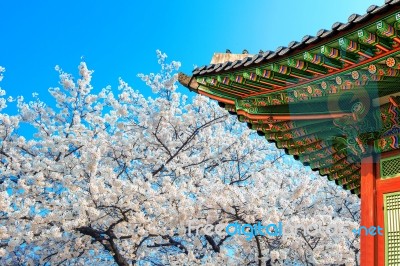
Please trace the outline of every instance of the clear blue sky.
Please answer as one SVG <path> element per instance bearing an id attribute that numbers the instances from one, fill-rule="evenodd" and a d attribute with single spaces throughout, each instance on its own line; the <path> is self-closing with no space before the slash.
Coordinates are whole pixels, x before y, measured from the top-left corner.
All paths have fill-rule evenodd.
<path id="1" fill-rule="evenodd" d="M 256 53 L 260 50 L 274 50 L 280 45 L 286 46 L 291 40 L 300 40 L 305 35 L 315 35 L 320 28 L 330 28 L 335 21 L 345 22 L 352 13 L 364 14 L 371 4 L 382 5 L 384 0 L 339 0 L 331 1 L 309 0 L 248 0 L 244 1 L 226 0 L 212 0 L 192 1 L 188 0 L 170 1 L 86 1 L 82 0 L 54 1 L 47 0 L 39 1 L 2 0 L 0 4 L 0 65 L 6 68 L 5 78 L 0 85 L 12 96 L 23 95 L 29 99 L 32 92 L 38 92 L 40 97 L 45 100 L 48 96 L 47 89 L 58 85 L 58 76 L 54 69 L 57 64 L 66 71 L 75 74 L 82 55 L 90 68 L 95 70 L 93 84 L 99 89 L 109 84 L 115 87 L 120 76 L 132 86 L 150 96 L 150 91 L 136 76 L 138 72 L 148 73 L 158 71 L 154 50 L 159 49 L 168 54 L 169 59 L 182 62 L 182 71 L 190 74 L 194 64 L 199 65 L 208 64 L 214 52 L 223 52 L 227 47 L 234 53 L 240 53 L 245 48 L 251 53 Z"/>

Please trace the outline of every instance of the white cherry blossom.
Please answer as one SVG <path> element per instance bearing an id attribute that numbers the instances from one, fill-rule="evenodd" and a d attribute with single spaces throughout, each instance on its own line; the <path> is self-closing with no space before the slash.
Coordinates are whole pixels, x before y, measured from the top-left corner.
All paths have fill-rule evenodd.
<path id="1" fill-rule="evenodd" d="M 15 99 L 19 114 L 9 115 L 6 108 L 0 112 L 0 265 L 189 265 L 257 265 L 262 259 L 269 265 L 297 264 L 302 265 L 358 265 L 359 241 L 353 234 L 332 236 L 325 234 L 313 238 L 301 230 L 292 235 L 284 235 L 277 237 L 257 236 L 248 241 L 241 235 L 222 237 L 215 233 L 206 236 L 203 229 L 198 235 L 188 233 L 188 224 L 227 224 L 235 222 L 252 224 L 262 220 L 263 224 L 280 222 L 287 227 L 298 225 L 301 229 L 311 223 L 330 224 L 357 228 L 359 216 L 359 200 L 293 160 L 243 125 L 212 101 L 202 96 L 190 98 L 177 92 L 177 72 L 180 62 L 166 63 L 167 54 L 157 51 L 161 72 L 139 76 L 155 93 L 153 97 L 146 98 L 120 78 L 116 89 L 108 86 L 95 93 L 90 81 L 95 73 L 83 62 L 78 66 L 78 79 L 56 66 L 60 79 L 60 87 L 49 88 L 49 92 L 55 103 L 45 104 L 37 94 L 34 101 L 26 102 L 22 96 Z M 18 129 L 23 123 L 35 129 L 34 137 L 27 137 Z M 5 92 L 0 91 L 0 108 L 5 107 Z M 0 80 L 5 69 L 0 67 Z"/>

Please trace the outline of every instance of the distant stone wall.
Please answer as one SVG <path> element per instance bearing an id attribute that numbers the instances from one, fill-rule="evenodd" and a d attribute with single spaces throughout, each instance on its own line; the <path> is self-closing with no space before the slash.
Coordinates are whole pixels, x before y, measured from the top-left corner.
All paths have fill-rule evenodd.
<path id="1" fill-rule="evenodd" d="M 232 62 L 236 60 L 240 60 L 244 58 L 253 56 L 254 55 L 246 54 L 240 54 L 222 53 L 214 53 L 214 54 L 210 63 L 210 64 L 214 64 L 223 63 L 229 61 L 230 61 Z"/>

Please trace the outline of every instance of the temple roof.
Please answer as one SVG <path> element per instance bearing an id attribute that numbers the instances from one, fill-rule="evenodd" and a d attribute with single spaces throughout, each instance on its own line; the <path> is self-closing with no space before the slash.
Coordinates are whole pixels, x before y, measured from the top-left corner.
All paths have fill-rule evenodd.
<path id="1" fill-rule="evenodd" d="M 253 55 L 249 55 L 241 59 L 216 63 L 212 62 L 211 64 L 195 68 L 192 72 L 193 76 L 206 75 L 216 73 L 220 74 L 233 69 L 239 70 L 259 65 L 268 62 L 273 62 L 286 57 L 292 56 L 296 53 L 302 52 L 313 48 L 327 42 L 333 38 L 336 39 L 347 34 L 360 26 L 385 15 L 385 14 L 393 12 L 393 8 L 395 8 L 400 4 L 400 0 L 386 0 L 384 5 L 380 6 L 375 5 L 371 5 L 363 15 L 355 14 L 350 15 L 347 23 L 336 22 L 332 25 L 331 30 L 321 29 L 317 32 L 315 36 L 307 35 L 304 36 L 301 41 L 292 41 L 286 46 L 280 46 L 274 51 L 267 51 Z"/>
<path id="2" fill-rule="evenodd" d="M 219 53 L 215 54 L 210 65 L 196 68 L 191 77 L 180 72 L 179 81 L 191 90 L 218 101 L 220 105 L 267 139 L 286 152 L 345 188 L 359 195 L 361 186 L 360 177 L 361 160 L 366 156 L 399 148 L 398 139 L 400 132 L 399 120 L 400 70 L 400 0 L 388 0 L 381 6 L 370 6 L 364 15 L 352 14 L 346 23 L 335 23 L 330 30 L 319 30 L 316 36 L 306 36 L 299 42 L 292 41 L 287 47 L 278 47 L 275 52 L 269 51 L 255 55 Z"/>

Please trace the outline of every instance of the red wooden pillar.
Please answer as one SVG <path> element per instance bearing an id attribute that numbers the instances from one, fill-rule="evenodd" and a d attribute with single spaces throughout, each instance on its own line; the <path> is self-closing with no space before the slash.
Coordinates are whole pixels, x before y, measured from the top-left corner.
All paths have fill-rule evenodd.
<path id="1" fill-rule="evenodd" d="M 384 198 L 388 193 L 400 192 L 400 173 L 396 164 L 393 170 L 394 175 L 388 178 L 387 176 L 381 176 L 381 161 L 389 159 L 390 161 L 395 156 L 399 157 L 400 153 L 399 149 L 394 151 L 386 152 L 376 156 L 375 158 L 372 156 L 367 157 L 362 160 L 361 169 L 361 226 L 369 227 L 374 226 L 383 228 L 384 233 L 389 228 L 385 228 L 385 221 Z M 379 235 L 378 234 L 374 236 L 361 233 L 360 253 L 361 266 L 385 266 L 385 251 L 385 236 Z M 395 262 L 391 261 L 388 265 L 400 265 Z M 391 165 L 388 169 L 392 169 Z M 396 215 L 400 215 L 398 211 Z M 400 217 L 396 220 L 399 221 Z"/>
<path id="2" fill-rule="evenodd" d="M 361 225 L 368 227 L 377 225 L 376 208 L 376 168 L 374 160 L 372 156 L 362 159 L 361 170 Z M 361 266 L 373 266 L 378 265 L 377 252 L 377 245 L 376 236 L 361 234 L 360 252 L 360 256 Z"/>
<path id="3" fill-rule="evenodd" d="M 380 161 L 390 158 L 398 157 L 400 154 L 400 150 L 395 150 L 388 152 L 382 153 L 379 157 L 379 162 L 377 159 L 376 170 L 376 199 L 377 213 L 376 211 L 377 220 L 376 218 L 377 225 L 383 228 L 385 232 L 389 230 L 385 226 L 385 221 L 384 198 L 385 194 L 388 194 L 400 191 L 400 173 L 397 172 L 395 177 L 387 178 L 381 176 L 381 166 Z M 377 258 L 376 258 L 378 266 L 385 266 L 385 237 L 379 236 L 378 235 L 376 245 L 377 243 Z M 397 262 L 393 263 L 393 262 L 389 265 L 398 265 Z M 398 211 L 396 215 L 400 215 Z M 397 255 L 399 252 L 397 250 Z"/>

